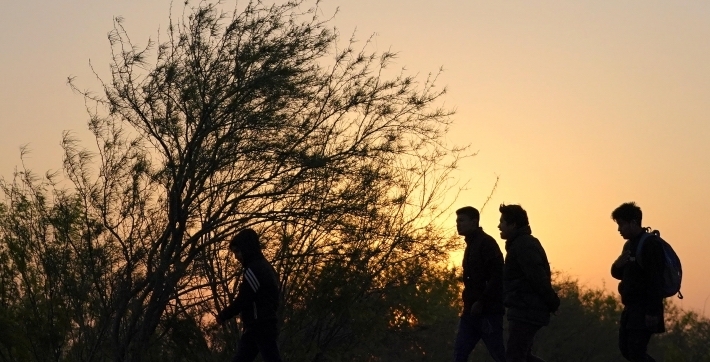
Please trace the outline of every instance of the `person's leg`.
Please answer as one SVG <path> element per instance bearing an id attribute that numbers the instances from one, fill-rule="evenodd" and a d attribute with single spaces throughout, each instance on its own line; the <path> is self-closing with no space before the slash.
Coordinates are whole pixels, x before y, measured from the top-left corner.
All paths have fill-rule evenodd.
<path id="1" fill-rule="evenodd" d="M 530 334 L 530 341 L 527 354 L 527 358 L 526 361 L 529 362 L 545 362 L 545 361 L 537 356 L 533 355 L 532 350 L 534 343 L 536 333 L 538 332 L 541 327 L 542 326 L 538 326 L 530 325 L 529 327 L 531 328 L 529 332 Z"/>
<path id="2" fill-rule="evenodd" d="M 487 315 L 482 318 L 481 324 L 482 323 L 480 330 L 483 341 L 491 357 L 497 362 L 505 362 L 505 350 L 503 338 L 503 315 Z"/>
<path id="3" fill-rule="evenodd" d="M 636 362 L 656 362 L 653 358 L 647 354 L 647 347 L 652 334 L 650 331 L 642 329 L 638 330 L 633 329 L 631 330 L 627 330 L 627 351 L 628 357 L 626 357 L 629 361 Z"/>
<path id="4" fill-rule="evenodd" d="M 466 362 L 473 349 L 481 337 L 480 328 L 480 318 L 468 317 L 461 317 L 460 319 L 454 347 L 454 362 Z"/>
<path id="5" fill-rule="evenodd" d="M 249 329 L 245 329 L 240 339 L 238 346 L 237 353 L 231 362 L 251 362 L 255 359 L 259 352 L 256 339 L 256 334 L 253 330 Z"/>
<path id="6" fill-rule="evenodd" d="M 529 353 L 526 361 L 529 362 L 545 362 L 544 360 L 534 355 L 530 352 Z"/>
<path id="7" fill-rule="evenodd" d="M 628 331 L 626 327 L 627 317 L 628 319 L 626 308 L 622 312 L 619 325 L 618 342 L 618 346 L 620 351 L 622 355 L 625 359 L 630 360 L 629 356 L 628 345 Z"/>
<path id="8" fill-rule="evenodd" d="M 527 362 L 528 360 L 535 361 L 536 356 L 532 356 L 531 351 L 535 334 L 540 327 L 538 326 L 527 323 L 515 321 L 509 321 L 509 336 L 506 351 L 506 362 Z"/>
<path id="9" fill-rule="evenodd" d="M 265 362 L 280 362 L 282 361 L 277 341 L 278 337 L 278 327 L 276 322 L 274 322 L 258 326 L 257 342 L 258 350 L 261 354 L 262 358 Z"/>

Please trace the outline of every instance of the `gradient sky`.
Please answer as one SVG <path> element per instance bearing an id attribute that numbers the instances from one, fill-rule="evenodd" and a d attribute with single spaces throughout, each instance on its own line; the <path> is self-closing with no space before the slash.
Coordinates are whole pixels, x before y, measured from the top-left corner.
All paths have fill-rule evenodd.
<path id="1" fill-rule="evenodd" d="M 710 285 L 707 281 L 710 240 L 705 229 L 710 212 L 710 1 L 535 1 L 409 0 L 325 0 L 322 9 L 325 17 L 340 9 L 332 23 L 346 40 L 354 30 L 361 41 L 376 33 L 371 49 L 399 51 L 398 64 L 423 77 L 444 67 L 438 84 L 449 88 L 443 102 L 457 111 L 449 138 L 453 144 L 469 144 L 479 155 L 465 161 L 458 176 L 471 182 L 453 206 L 482 206 L 498 175 L 501 181 L 482 215 L 482 227 L 497 238 L 498 204 L 519 203 L 528 211 L 534 234 L 543 242 L 553 268 L 579 279 L 585 286 L 615 288 L 616 283 L 608 273 L 623 244 L 609 213 L 622 202 L 636 201 L 644 211 L 644 224 L 659 229 L 680 255 L 684 268 L 683 301 L 675 300 L 678 305 L 710 316 Z M 26 160 L 27 166 L 40 173 L 61 167 L 60 132 L 70 130 L 90 145 L 83 100 L 66 86 L 66 78 L 72 74 L 83 88 L 99 90 L 89 65 L 89 59 L 99 75 L 107 75 L 109 51 L 106 35 L 112 27 L 112 16 L 122 16 L 133 40 L 143 44 L 167 24 L 170 1 L 22 0 L 0 4 L 0 174 L 8 178 L 19 163 L 19 146 L 27 144 L 32 151 Z"/>

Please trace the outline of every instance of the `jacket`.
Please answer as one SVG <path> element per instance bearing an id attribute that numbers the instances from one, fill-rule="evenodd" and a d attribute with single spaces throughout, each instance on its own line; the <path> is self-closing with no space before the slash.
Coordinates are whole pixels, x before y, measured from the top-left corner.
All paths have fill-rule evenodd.
<path id="1" fill-rule="evenodd" d="M 259 323 L 275 323 L 277 320 L 277 313 L 280 303 L 280 294 L 279 281 L 276 272 L 272 266 L 259 251 L 258 253 L 252 252 L 244 252 L 244 269 L 236 298 L 231 303 L 231 304 L 219 313 L 219 317 L 223 320 L 227 320 L 240 314 L 245 327 L 249 327 Z"/>
<path id="2" fill-rule="evenodd" d="M 550 313 L 556 311 L 559 306 L 560 301 L 551 284 L 551 271 L 546 254 L 539 240 L 531 235 L 531 230 L 529 226 L 519 228 L 506 241 L 506 253 L 504 272 L 504 303 L 507 308 L 508 320 L 518 321 L 543 326 L 549 323 Z"/>
<path id="3" fill-rule="evenodd" d="M 473 304 L 478 301 L 482 301 L 482 314 L 493 315 L 506 313 L 503 303 L 503 256 L 500 248 L 494 238 L 487 234 L 480 227 L 469 235 L 465 235 L 466 246 L 462 265 L 464 288 L 462 295 L 464 306 L 462 315 L 469 313 Z"/>
<path id="4" fill-rule="evenodd" d="M 663 317 L 664 312 L 663 299 L 663 273 L 665 265 L 664 256 L 661 241 L 654 235 L 648 236 L 644 243 L 640 256 L 643 266 L 638 261 L 639 257 L 636 253 L 643 232 L 635 237 L 628 240 L 623 246 L 622 253 L 629 252 L 633 259 L 628 262 L 622 267 L 617 267 L 612 264 L 611 271 L 612 277 L 619 280 L 618 290 L 625 308 L 634 312 L 638 311 L 639 315 L 651 315 L 660 317 L 658 326 L 654 330 L 659 333 L 665 331 Z M 631 324 L 640 324 L 631 319 Z"/>

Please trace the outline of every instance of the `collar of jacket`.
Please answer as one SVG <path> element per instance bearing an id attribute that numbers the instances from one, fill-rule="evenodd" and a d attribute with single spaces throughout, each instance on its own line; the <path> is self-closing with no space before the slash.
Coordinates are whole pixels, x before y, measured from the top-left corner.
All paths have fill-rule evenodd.
<path id="1" fill-rule="evenodd" d="M 475 230 L 468 234 L 464 235 L 464 239 L 467 245 L 468 244 L 469 244 L 477 237 L 483 232 L 482 227 L 478 226 Z"/>
<path id="2" fill-rule="evenodd" d="M 506 248 L 507 250 L 509 244 L 510 244 L 519 237 L 522 236 L 527 235 L 531 235 L 531 228 L 529 225 L 525 225 L 527 226 L 516 228 L 512 233 L 512 235 L 509 235 L 506 241 Z"/>

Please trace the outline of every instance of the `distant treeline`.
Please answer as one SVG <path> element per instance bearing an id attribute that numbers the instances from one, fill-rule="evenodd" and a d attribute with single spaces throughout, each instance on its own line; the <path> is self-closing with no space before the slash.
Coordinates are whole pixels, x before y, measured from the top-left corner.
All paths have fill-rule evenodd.
<path id="1" fill-rule="evenodd" d="M 186 271 L 177 288 L 166 292 L 169 299 L 163 312 L 151 320 L 148 307 L 154 293 L 140 294 L 140 289 L 128 286 L 154 283 L 149 279 L 150 263 L 128 271 L 125 253 L 136 252 L 125 248 L 84 206 L 79 196 L 41 182 L 25 170 L 12 183 L 0 182 L 4 198 L 0 205 L 0 361 L 113 361 L 121 359 L 139 361 L 224 361 L 234 354 L 240 327 L 234 322 L 220 328 L 213 318 L 221 303 L 233 297 L 236 266 L 223 250 L 225 245 L 214 245 L 214 251 Z M 445 268 L 446 255 L 440 252 L 457 246 L 432 230 L 422 234 L 411 232 L 409 240 L 385 238 L 386 232 L 370 239 L 340 232 L 336 241 L 327 237 L 334 231 L 285 234 L 274 226 L 263 229 L 273 238 L 267 245 L 268 257 L 276 263 L 282 277 L 284 301 L 281 341 L 284 357 L 292 361 L 449 361 L 460 310 L 460 270 Z M 621 305 L 615 294 L 598 289 L 586 288 L 564 274 L 556 274 L 554 283 L 563 303 L 548 328 L 542 329 L 536 343 L 537 354 L 549 361 L 622 361 L 616 342 Z M 651 352 L 667 361 L 710 361 L 710 320 L 692 312 L 683 311 L 669 302 L 666 309 L 668 332 L 652 340 Z M 127 332 L 144 330 L 151 323 L 156 323 L 139 351 L 126 348 L 135 337 Z M 283 255 L 288 245 L 309 245 L 313 255 Z M 472 357 L 478 362 L 489 359 L 481 344 Z M 438 253 L 430 245 L 444 245 Z"/>
<path id="2" fill-rule="evenodd" d="M 450 360 L 458 317 L 461 287 L 459 271 L 431 265 L 423 270 L 413 263 L 405 266 L 418 276 L 381 288 L 364 283 L 359 270 L 340 264 L 327 265 L 303 303 L 287 303 L 282 313 L 287 317 L 281 337 L 284 357 L 291 361 L 443 361 Z M 101 291 L 90 290 L 95 269 L 83 263 L 104 266 L 102 258 L 82 260 L 83 256 L 77 256 L 72 242 L 52 239 L 67 231 L 68 215 L 55 210 L 47 213 L 47 219 L 32 219 L 42 214 L 27 199 L 10 211 L 5 203 L 0 205 L 0 328 L 0 361 L 113 361 L 114 325 L 101 325 L 101 317 L 112 314 L 112 301 L 103 299 Z M 559 272 L 555 277 L 555 286 L 562 300 L 560 311 L 540 334 L 536 342 L 537 354 L 550 362 L 589 361 L 623 361 L 616 344 L 617 325 L 622 307 L 617 296 L 600 289 L 587 288 Z M 224 361 L 234 353 L 239 332 L 236 323 L 222 329 L 210 317 L 210 305 L 190 304 L 190 298 L 181 298 L 181 313 L 168 313 L 161 321 L 147 348 L 136 359 L 147 361 Z M 652 341 L 651 352 L 665 361 L 710 361 L 710 320 L 692 312 L 687 312 L 667 303 L 667 332 Z M 476 361 L 491 361 L 480 344 L 472 358 Z M 20 245 L 21 238 L 32 236 L 46 238 L 33 245 Z M 120 279 L 116 273 L 105 269 L 99 278 Z M 53 237 L 39 232 L 53 223 Z M 16 229 L 22 221 L 36 223 L 24 224 L 28 229 Z M 101 251 L 83 250 L 96 255 Z"/>

